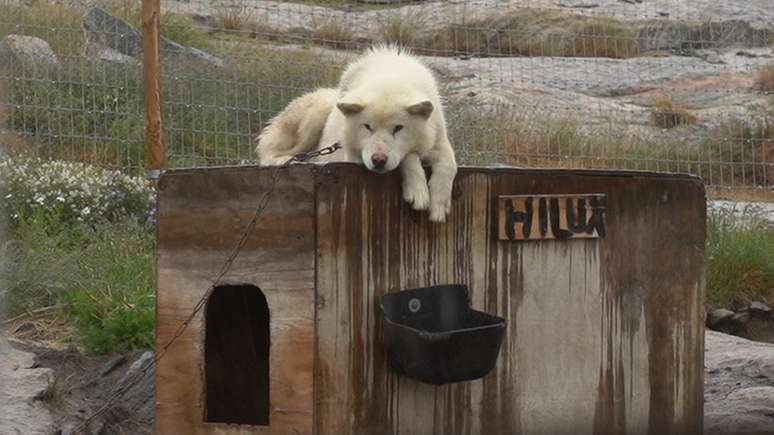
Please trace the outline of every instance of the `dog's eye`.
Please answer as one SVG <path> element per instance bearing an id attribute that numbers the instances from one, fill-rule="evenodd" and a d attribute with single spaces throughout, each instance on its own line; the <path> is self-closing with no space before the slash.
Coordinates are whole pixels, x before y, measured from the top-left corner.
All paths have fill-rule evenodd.
<path id="1" fill-rule="evenodd" d="M 403 128 L 403 126 L 401 125 L 396 125 L 393 130 L 393 135 L 402 130 Z"/>
<path id="2" fill-rule="evenodd" d="M 372 131 L 371 126 L 368 124 L 363 124 L 363 125 L 369 132 Z"/>

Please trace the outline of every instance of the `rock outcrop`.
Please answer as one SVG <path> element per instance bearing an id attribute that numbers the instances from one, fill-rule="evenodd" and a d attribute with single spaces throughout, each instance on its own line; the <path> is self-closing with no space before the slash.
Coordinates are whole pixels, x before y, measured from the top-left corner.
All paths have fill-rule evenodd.
<path id="1" fill-rule="evenodd" d="M 769 46 L 774 39 L 774 30 L 766 25 L 739 20 L 727 20 L 729 21 L 711 22 L 697 24 L 675 21 L 646 25 L 640 29 L 637 37 L 640 51 L 703 49 L 710 48 L 724 48 L 733 46 L 756 47 Z"/>
<path id="2" fill-rule="evenodd" d="M 34 354 L 17 349 L 0 337 L 0 434 L 51 435 L 54 431 L 54 421 L 52 416 L 43 401 L 50 393 L 53 383 L 53 374 L 50 368 L 37 368 L 34 362 Z"/>
<path id="3" fill-rule="evenodd" d="M 43 73 L 52 69 L 60 66 L 60 61 L 47 42 L 37 37 L 9 34 L 0 41 L 0 66 L 6 68 L 12 68 L 20 66 L 26 67 L 34 74 Z"/>
<path id="4" fill-rule="evenodd" d="M 72 389 L 72 395 L 65 411 L 69 415 L 65 416 L 60 428 L 63 435 L 74 434 L 84 430 L 88 433 L 99 434 L 130 433 L 139 435 L 151 433 L 155 413 L 154 354 L 149 350 L 138 355 L 118 356 L 93 368 L 93 373 L 78 374 L 82 381 Z M 87 411 L 80 415 L 71 411 L 84 407 Z"/>
<path id="5" fill-rule="evenodd" d="M 113 16 L 100 8 L 92 7 L 83 18 L 83 25 L 86 32 L 89 47 L 105 47 L 106 47 L 122 55 L 140 59 L 142 55 L 142 34 L 124 20 Z M 180 55 L 218 65 L 222 65 L 222 60 L 201 50 L 179 44 L 161 36 L 160 47 L 165 54 Z"/>
<path id="6" fill-rule="evenodd" d="M 705 433 L 715 435 L 774 434 L 774 345 L 750 341 L 745 339 L 707 330 L 706 334 L 705 347 Z"/>

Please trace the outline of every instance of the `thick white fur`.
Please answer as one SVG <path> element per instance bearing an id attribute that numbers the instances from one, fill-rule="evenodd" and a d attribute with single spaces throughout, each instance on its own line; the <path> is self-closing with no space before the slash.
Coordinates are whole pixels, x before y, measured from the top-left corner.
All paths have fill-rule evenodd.
<path id="1" fill-rule="evenodd" d="M 445 119 L 436 81 L 430 70 L 411 54 L 395 46 L 378 46 L 370 50 L 347 67 L 341 78 L 337 89 L 319 89 L 304 95 L 291 102 L 286 109 L 275 117 L 259 136 L 258 153 L 263 164 L 279 164 L 295 154 L 339 143 L 343 146 L 343 150 L 329 156 L 326 160 L 343 160 L 361 163 L 374 172 L 386 172 L 400 167 L 403 179 L 403 198 L 418 210 L 429 210 L 431 222 L 444 222 L 450 208 L 452 187 L 457 168 L 453 149 L 447 137 Z M 388 158 L 382 168 L 375 167 L 371 157 L 375 155 Z M 432 172 L 429 183 L 421 163 L 430 164 Z"/>
<path id="2" fill-rule="evenodd" d="M 259 137 L 259 143 L 257 149 L 261 163 L 265 165 L 280 165 L 296 154 L 314 149 L 318 146 L 324 128 L 329 115 L 334 107 L 338 98 L 337 90 L 323 88 L 303 95 L 295 99 L 264 128 Z"/>

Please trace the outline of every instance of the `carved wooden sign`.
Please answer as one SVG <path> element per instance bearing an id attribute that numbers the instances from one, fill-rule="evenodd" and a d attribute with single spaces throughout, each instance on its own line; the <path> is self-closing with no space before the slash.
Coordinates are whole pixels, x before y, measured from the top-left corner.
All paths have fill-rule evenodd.
<path id="1" fill-rule="evenodd" d="M 498 197 L 498 233 L 500 240 L 530 240 L 588 238 L 597 238 L 605 236 L 605 222 L 606 198 L 604 194 L 570 194 L 566 195 L 510 195 Z"/>

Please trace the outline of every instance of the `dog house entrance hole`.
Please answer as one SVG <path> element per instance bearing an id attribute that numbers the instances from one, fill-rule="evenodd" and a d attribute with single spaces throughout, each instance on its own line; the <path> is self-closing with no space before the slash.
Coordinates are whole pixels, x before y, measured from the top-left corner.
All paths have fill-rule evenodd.
<path id="1" fill-rule="evenodd" d="M 205 421 L 210 422 L 255 425 L 269 425 L 269 361 L 270 329 L 268 304 L 264 295 L 259 288 L 249 285 L 225 285 L 216 287 L 207 303 L 206 314 L 205 349 L 206 403 Z"/>

